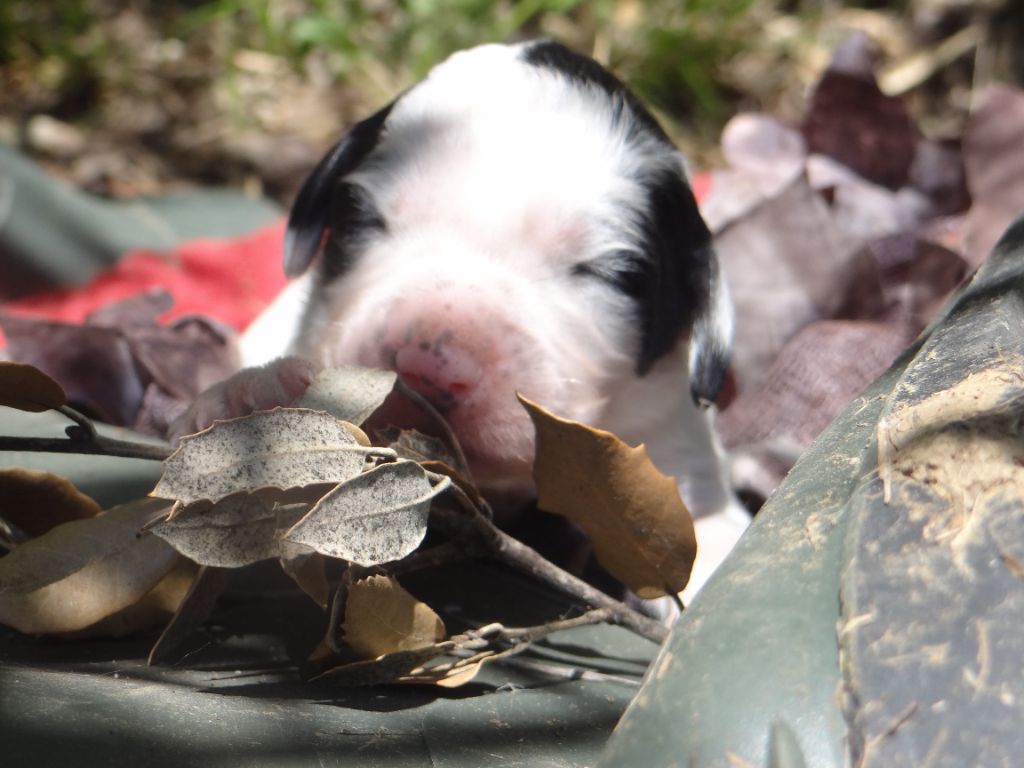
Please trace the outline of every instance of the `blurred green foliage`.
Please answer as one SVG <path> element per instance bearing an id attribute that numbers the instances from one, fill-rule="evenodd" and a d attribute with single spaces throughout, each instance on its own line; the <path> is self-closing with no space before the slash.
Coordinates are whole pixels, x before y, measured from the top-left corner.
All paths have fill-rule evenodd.
<path id="1" fill-rule="evenodd" d="M 770 0 L 595 0 L 345 0 L 136 0 L 132 2 L 113 0 L 3 0 L 0 4 L 0 63 L 37 62 L 34 75 L 44 77 L 47 84 L 69 91 L 107 70 L 111 59 L 132 59 L 121 54 L 109 28 L 121 10 L 131 7 L 149 18 L 161 36 L 187 42 L 207 36 L 219 42 L 212 47 L 215 69 L 230 77 L 233 53 L 246 48 L 281 57 L 300 73 L 311 55 L 320 58 L 333 78 L 364 89 L 364 81 L 376 80 L 380 90 L 410 84 L 453 51 L 484 42 L 513 40 L 543 35 L 557 37 L 587 52 L 600 49 L 601 56 L 662 110 L 677 114 L 699 113 L 713 119 L 721 115 L 727 90 L 723 85 L 719 67 L 730 55 L 759 39 L 751 6 L 775 6 Z"/>
<path id="2" fill-rule="evenodd" d="M 713 148 L 728 116 L 741 109 L 765 110 L 785 120 L 798 121 L 807 95 L 838 43 L 853 29 L 867 30 L 891 56 L 907 59 L 920 52 L 935 66 L 930 88 L 917 91 L 925 112 L 950 115 L 949 125 L 962 123 L 971 90 L 979 81 L 974 61 L 990 64 L 979 72 L 982 80 L 999 76 L 1019 80 L 1019 4 L 1011 0 L 987 0 L 982 5 L 941 0 L 707 0 L 0 0 L 0 116 L 45 112 L 70 121 L 87 120 L 128 92 L 138 106 L 108 111 L 121 126 L 153 104 L 167 113 L 164 122 L 150 121 L 148 130 L 157 134 L 171 121 L 197 123 L 219 109 L 237 127 L 262 131 L 280 130 L 285 118 L 257 116 L 252 79 L 262 82 L 265 91 L 309 85 L 332 104 L 333 115 L 347 120 L 390 99 L 455 50 L 491 41 L 510 41 L 541 36 L 556 38 L 612 67 L 652 107 L 687 152 Z M 928 50 L 970 23 L 986 31 L 982 41 L 951 68 Z M 939 127 L 939 135 L 955 135 L 956 131 Z"/>

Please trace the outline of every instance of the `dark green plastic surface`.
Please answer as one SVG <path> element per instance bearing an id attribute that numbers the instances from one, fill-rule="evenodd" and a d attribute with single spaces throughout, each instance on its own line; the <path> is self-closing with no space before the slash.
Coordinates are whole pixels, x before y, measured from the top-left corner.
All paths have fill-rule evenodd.
<path id="1" fill-rule="evenodd" d="M 1015 765 L 1024 751 L 1024 632 L 1024 485 L 1020 480 L 1024 384 L 1024 218 L 1012 225 L 983 267 L 921 339 L 839 417 L 799 461 L 725 563 L 684 614 L 601 757 L 600 766 L 822 766 Z M 908 408 L 954 392 L 968 394 L 920 416 L 929 420 L 921 438 L 939 434 L 983 442 L 994 454 L 986 465 L 949 463 L 957 482 L 932 487 L 926 466 L 887 472 L 888 498 L 879 475 L 879 433 L 889 446 L 888 426 Z M 982 470 L 996 473 L 981 489 L 971 483 Z M 991 377 L 982 388 L 965 387 L 978 375 Z"/>

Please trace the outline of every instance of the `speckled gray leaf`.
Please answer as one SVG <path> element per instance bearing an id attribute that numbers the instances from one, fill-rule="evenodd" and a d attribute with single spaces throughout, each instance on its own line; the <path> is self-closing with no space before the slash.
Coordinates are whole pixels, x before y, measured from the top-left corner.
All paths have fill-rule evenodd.
<path id="1" fill-rule="evenodd" d="M 295 404 L 300 407 L 326 411 L 337 418 L 358 425 L 365 421 L 383 402 L 393 389 L 397 376 L 393 371 L 352 366 L 324 369 L 314 380 L 305 393 Z"/>
<path id="2" fill-rule="evenodd" d="M 223 499 L 212 507 L 203 505 L 187 508 L 169 520 L 162 521 L 151 527 L 152 532 L 167 542 L 183 555 L 202 565 L 229 568 L 240 567 L 265 559 L 294 556 L 299 551 L 308 551 L 304 546 L 282 540 L 282 535 L 310 509 L 308 504 L 281 505 L 267 501 L 255 495 L 240 494 Z"/>
<path id="3" fill-rule="evenodd" d="M 263 488 L 290 489 L 322 483 L 340 483 L 359 474 L 367 455 L 393 455 L 389 450 L 362 447 L 342 423 L 328 413 L 303 409 L 279 408 L 228 421 L 216 422 L 210 429 L 182 440 L 180 448 L 166 460 L 163 475 L 151 495 L 190 503 L 204 499 L 216 501 L 239 491 L 249 492 Z"/>
<path id="4" fill-rule="evenodd" d="M 307 545 L 323 554 L 348 560 L 366 566 L 400 559 L 416 549 L 426 532 L 428 514 L 431 500 L 446 488 L 450 481 L 446 476 L 432 486 L 424 469 L 414 462 L 399 461 L 378 467 L 340 485 L 321 499 L 309 513 L 286 534 L 286 539 Z"/>

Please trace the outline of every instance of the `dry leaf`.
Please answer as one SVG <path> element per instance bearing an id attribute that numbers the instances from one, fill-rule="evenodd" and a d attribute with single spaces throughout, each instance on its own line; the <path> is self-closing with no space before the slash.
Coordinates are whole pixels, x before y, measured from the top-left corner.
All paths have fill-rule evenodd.
<path id="1" fill-rule="evenodd" d="M 165 625 L 177 610 L 188 592 L 199 567 L 185 558 L 178 558 L 174 566 L 160 582 L 143 596 L 140 600 L 80 631 L 63 635 L 74 639 L 91 638 L 123 637 L 137 631 Z"/>
<path id="2" fill-rule="evenodd" d="M 125 426 L 133 423 L 143 398 L 145 388 L 127 342 L 120 332 L 106 327 L 76 325 L 34 318 L 0 315 L 0 322 L 7 340 L 7 351 L 11 358 L 36 366 L 61 383 L 65 390 L 68 403 L 107 423 Z"/>
<path id="3" fill-rule="evenodd" d="M 283 540 L 282 535 L 310 508 L 305 504 L 282 506 L 250 494 L 236 494 L 223 499 L 212 506 L 201 504 L 186 507 L 171 519 L 161 521 L 150 527 L 151 531 L 193 561 L 201 565 L 226 568 L 237 568 L 265 559 L 286 557 L 294 553 L 298 545 Z"/>
<path id="4" fill-rule="evenodd" d="M 557 417 L 519 395 L 519 399 L 528 412 L 536 428 L 537 442 L 534 472 L 540 509 L 564 516 L 584 530 L 592 541 L 596 558 L 607 571 L 643 599 L 681 591 L 688 581 L 697 549 L 692 519 L 680 497 L 675 481 L 658 471 L 642 446 L 630 448 L 612 434 Z"/>
<path id="5" fill-rule="evenodd" d="M 1006 229 L 1024 209 L 1024 90 L 1005 84 L 993 84 L 979 98 L 979 107 L 972 112 L 964 140 L 964 154 L 968 185 L 973 203 L 967 217 L 967 230 L 965 236 L 968 260 L 973 268 L 980 265 Z"/>
<path id="6" fill-rule="evenodd" d="M 311 511 L 285 535 L 288 540 L 304 544 L 325 555 L 341 558 L 366 566 L 401 559 L 417 548 L 425 535 L 431 500 L 445 489 L 450 481 L 446 476 L 432 487 L 424 469 L 414 462 L 400 461 L 377 467 L 341 484 L 322 498 Z"/>
<path id="7" fill-rule="evenodd" d="M 454 467 L 454 460 L 444 441 L 434 436 L 423 433 L 415 429 L 403 429 L 391 426 L 375 431 L 378 440 L 392 448 L 399 457 L 422 463 L 431 460 L 443 462 Z"/>
<path id="8" fill-rule="evenodd" d="M 100 506 L 90 497 L 84 494 L 65 478 L 44 471 L 12 468 L 0 470 L 0 516 L 31 536 L 40 536 L 59 524 L 93 517 L 101 512 Z"/>
<path id="9" fill-rule="evenodd" d="M 443 674 L 435 676 L 430 682 L 444 688 L 456 688 L 472 681 L 489 658 L 485 658 L 459 667 L 448 669 Z M 412 670 L 410 679 L 405 680 L 409 682 L 415 681 L 415 676 L 421 669 Z"/>
<path id="10" fill-rule="evenodd" d="M 45 535 L 21 545 L 0 560 L 0 622 L 26 633 L 70 632 L 84 628 L 136 602 L 156 585 L 173 567 L 179 555 L 159 538 L 139 532 L 143 526 L 170 508 L 167 502 L 143 499 L 111 509 L 93 518 L 59 525 Z"/>
<path id="11" fill-rule="evenodd" d="M 0 361 L 0 405 L 31 412 L 41 412 L 66 405 L 67 398 L 63 389 L 55 380 L 32 365 L 7 361 Z"/>
<path id="12" fill-rule="evenodd" d="M 326 671 L 315 679 L 325 681 L 344 686 L 366 686 L 396 682 L 430 660 L 453 650 L 456 646 L 454 642 L 446 641 L 434 645 L 386 654 L 373 660 L 356 662 L 338 666 Z"/>
<path id="13" fill-rule="evenodd" d="M 280 562 L 283 570 L 315 603 L 325 610 L 328 606 L 330 589 L 326 574 L 324 557 L 315 553 L 303 553 L 282 557 Z"/>
<path id="14" fill-rule="evenodd" d="M 855 265 L 857 246 L 837 225 L 827 205 L 809 185 L 806 179 L 800 178 L 729 226 L 716 237 L 716 246 L 736 309 L 736 334 L 731 367 L 741 391 L 756 384 L 783 345 L 795 332 L 808 323 L 832 315 L 842 299 L 841 293 Z"/>
<path id="15" fill-rule="evenodd" d="M 814 90 L 803 126 L 803 131 L 810 151 L 827 155 L 853 169 L 864 178 L 894 190 L 904 185 L 907 180 L 916 140 L 915 131 L 906 106 L 901 99 L 884 95 L 875 81 L 870 40 L 862 33 L 854 33 L 836 51 L 833 60 Z"/>
<path id="16" fill-rule="evenodd" d="M 286 489 L 325 483 L 341 482 L 359 474 L 368 455 L 391 455 L 387 450 L 362 447 L 342 422 L 325 412 L 290 408 L 278 408 L 268 411 L 260 411 L 244 417 L 215 423 L 212 427 L 195 435 L 183 438 L 179 447 L 165 462 L 164 473 L 151 495 L 190 503 L 204 499 L 216 501 L 237 492 L 250 492 L 263 488 Z"/>
<path id="17" fill-rule="evenodd" d="M 179 604 L 175 613 L 152 648 L 147 661 L 148 665 L 156 664 L 169 658 L 171 654 L 195 628 L 209 617 L 216 605 L 218 599 L 228 584 L 232 570 L 200 566 L 190 584 L 186 594 Z"/>
<path id="18" fill-rule="evenodd" d="M 21 545 L 0 560 L 0 596 L 29 593 L 65 578 L 95 562 L 117 556 L 120 551 L 131 547 L 140 538 L 140 532 L 147 524 L 165 514 L 170 508 L 170 503 L 164 500 L 139 499 L 110 509 L 90 519 L 74 521 L 57 526 L 46 534 Z"/>
<path id="19" fill-rule="evenodd" d="M 440 617 L 427 605 L 417 600 L 391 576 L 372 575 L 349 586 L 343 625 L 344 640 L 354 652 L 364 659 L 372 659 L 398 651 L 406 651 L 431 646 L 444 639 L 446 632 Z"/>
<path id="20" fill-rule="evenodd" d="M 318 374 L 302 397 L 295 402 L 294 406 L 325 411 L 341 420 L 360 425 L 381 405 L 393 389 L 397 376 L 393 371 L 352 366 L 344 366 L 325 370 Z"/>

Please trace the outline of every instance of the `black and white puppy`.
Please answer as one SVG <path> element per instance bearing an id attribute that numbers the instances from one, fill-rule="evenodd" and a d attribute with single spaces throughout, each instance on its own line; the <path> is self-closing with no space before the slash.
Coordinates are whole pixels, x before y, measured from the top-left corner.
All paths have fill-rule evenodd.
<path id="1" fill-rule="evenodd" d="M 725 374 L 732 330 L 731 308 L 712 245 L 686 178 L 683 158 L 635 95 L 596 62 L 551 41 L 513 45 L 487 45 L 455 54 L 385 108 L 352 128 L 317 165 L 300 191 L 289 218 L 284 269 L 298 278 L 248 332 L 243 349 L 247 364 L 256 366 L 286 353 L 313 363 L 309 366 L 292 358 L 243 374 L 203 397 L 174 428 L 180 434 L 251 407 L 289 402 L 307 383 L 310 367 L 346 363 L 392 368 L 442 410 L 461 440 L 477 482 L 488 493 L 530 490 L 534 430 L 514 395 L 517 391 L 564 417 L 609 430 L 630 444 L 644 443 L 657 466 L 678 479 L 682 496 L 699 521 L 700 561 L 693 580 L 696 589 L 724 553 L 739 534 L 747 519 L 729 491 L 705 403 L 714 400 Z"/>

